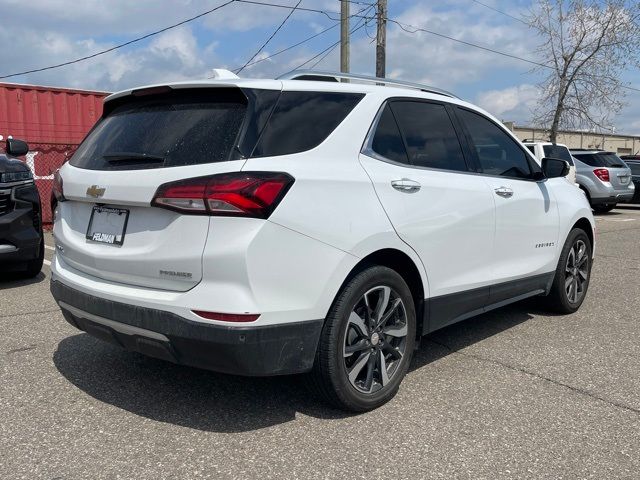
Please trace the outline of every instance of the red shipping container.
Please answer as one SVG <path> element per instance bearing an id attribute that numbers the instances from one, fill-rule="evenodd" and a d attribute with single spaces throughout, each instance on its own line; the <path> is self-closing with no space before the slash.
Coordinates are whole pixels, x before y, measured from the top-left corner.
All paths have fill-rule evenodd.
<path id="1" fill-rule="evenodd" d="M 0 135 L 5 139 L 9 136 L 27 141 L 30 147 L 30 151 L 25 160 L 32 169 L 41 197 L 43 208 L 43 221 L 47 223 L 51 222 L 51 214 L 49 204 L 53 174 L 72 154 L 87 133 L 101 116 L 103 101 L 108 92 L 93 91 L 17 84 L 0 83 Z"/>

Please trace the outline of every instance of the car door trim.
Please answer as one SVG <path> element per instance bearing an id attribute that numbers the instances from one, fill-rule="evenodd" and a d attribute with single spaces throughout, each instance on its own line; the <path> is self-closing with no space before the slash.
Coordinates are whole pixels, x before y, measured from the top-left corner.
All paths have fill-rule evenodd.
<path id="1" fill-rule="evenodd" d="M 425 300 L 423 330 L 423 335 L 492 310 L 533 296 L 546 294 L 550 291 L 556 271 L 547 273 L 464 291 L 433 297 Z"/>

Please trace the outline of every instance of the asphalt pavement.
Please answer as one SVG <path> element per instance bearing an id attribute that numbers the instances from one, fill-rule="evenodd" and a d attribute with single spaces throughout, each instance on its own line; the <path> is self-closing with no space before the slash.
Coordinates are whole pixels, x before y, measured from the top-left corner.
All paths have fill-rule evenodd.
<path id="1" fill-rule="evenodd" d="M 432 478 L 551 478 L 638 479 L 640 473 L 640 207 L 625 207 L 597 217 L 598 241 L 589 294 L 579 313 L 568 316 L 549 315 L 534 298 L 449 327 L 425 338 L 395 399 L 375 412 L 352 416 L 330 409 L 308 393 L 299 377 L 252 379 L 228 376 L 175 365 L 117 349 L 71 327 L 64 321 L 49 292 L 49 266 L 34 281 L 0 283 L 0 479 L 15 479 L 304 478 L 374 478 L 415 479 Z"/>

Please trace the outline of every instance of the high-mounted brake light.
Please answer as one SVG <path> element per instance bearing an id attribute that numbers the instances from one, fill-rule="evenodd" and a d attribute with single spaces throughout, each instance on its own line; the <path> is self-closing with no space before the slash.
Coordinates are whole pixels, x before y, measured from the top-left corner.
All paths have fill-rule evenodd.
<path id="1" fill-rule="evenodd" d="M 609 172 L 607 169 L 599 168 L 598 169 L 594 169 L 593 172 L 601 181 L 608 182 L 610 181 L 610 177 Z"/>
<path id="2" fill-rule="evenodd" d="M 132 96 L 138 97 L 151 95 L 155 95 L 169 92 L 173 90 L 170 86 L 157 86 L 155 87 L 150 87 L 134 90 L 131 92 Z"/>
<path id="3" fill-rule="evenodd" d="M 189 214 L 250 217 L 267 219 L 277 206 L 293 183 L 295 179 L 286 173 L 274 172 L 237 172 L 204 177 L 200 177 L 163 184 L 158 189 L 151 203 L 154 206 Z"/>

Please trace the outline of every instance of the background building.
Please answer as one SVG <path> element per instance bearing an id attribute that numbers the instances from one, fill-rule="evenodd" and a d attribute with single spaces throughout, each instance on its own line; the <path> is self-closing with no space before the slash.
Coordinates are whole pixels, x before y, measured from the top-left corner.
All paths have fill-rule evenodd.
<path id="1" fill-rule="evenodd" d="M 605 133 L 599 133 L 565 130 L 558 133 L 558 142 L 566 145 L 570 148 L 588 148 L 601 149 L 615 152 L 621 155 L 628 154 L 636 154 L 640 152 L 640 136 L 624 135 Z M 549 141 L 549 136 L 548 131 L 540 128 L 521 126 L 517 126 L 512 122 L 505 122 L 505 125 L 513 131 L 520 140 Z"/>
<path id="2" fill-rule="evenodd" d="M 54 173 L 70 156 L 101 115 L 103 99 L 108 93 L 102 92 L 17 84 L 0 83 L 0 135 L 4 140 L 9 136 L 27 141 L 31 149 L 25 160 L 33 171 L 43 204 L 43 220 L 46 224 L 51 221 L 49 201 Z"/>

